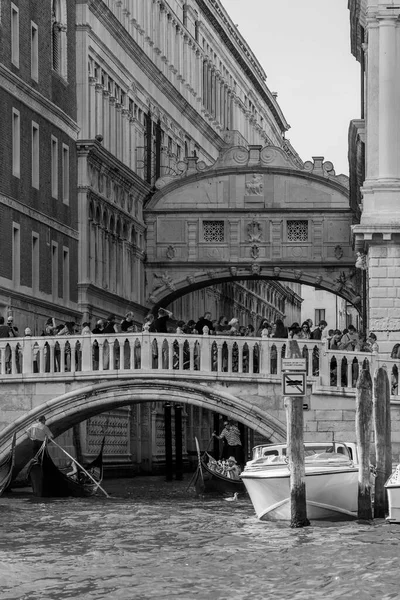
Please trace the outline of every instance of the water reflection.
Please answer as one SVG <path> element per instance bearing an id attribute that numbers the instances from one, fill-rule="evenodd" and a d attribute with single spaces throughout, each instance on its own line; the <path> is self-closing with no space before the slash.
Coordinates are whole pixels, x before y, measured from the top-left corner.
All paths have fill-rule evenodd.
<path id="1" fill-rule="evenodd" d="M 138 478 L 130 480 L 106 480 L 104 484 L 111 497 L 47 500 L 32 498 L 29 494 L 13 493 L 0 499 L 1 540 L 0 545 L 0 600 L 58 600 L 74 598 L 82 600 L 112 599 L 141 600 L 153 598 L 214 600 L 273 599 L 378 599 L 400 598 L 398 568 L 400 528 L 379 520 L 370 525 L 347 522 L 338 524 L 313 522 L 310 528 L 291 530 L 287 523 L 258 523 L 248 497 L 239 498 L 238 502 L 225 502 L 223 498 L 195 498 L 192 491 L 186 492 L 187 482 L 165 483 L 162 478 Z"/>

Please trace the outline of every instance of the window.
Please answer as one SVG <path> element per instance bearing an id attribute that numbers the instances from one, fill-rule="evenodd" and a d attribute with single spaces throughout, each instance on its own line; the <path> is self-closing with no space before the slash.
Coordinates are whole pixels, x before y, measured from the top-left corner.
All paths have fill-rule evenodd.
<path id="1" fill-rule="evenodd" d="M 65 301 L 69 301 L 69 291 L 70 287 L 69 272 L 70 274 L 69 265 L 69 249 L 65 247 L 63 247 L 63 297 Z"/>
<path id="2" fill-rule="evenodd" d="M 290 241 L 299 242 L 308 241 L 308 220 L 287 220 L 287 240 Z"/>
<path id="3" fill-rule="evenodd" d="M 58 198 L 58 139 L 51 135 L 51 189 L 53 198 Z"/>
<path id="4" fill-rule="evenodd" d="M 12 250 L 12 277 L 13 283 L 15 287 L 20 287 L 20 225 L 13 222 Z"/>
<path id="5" fill-rule="evenodd" d="M 38 28 L 35 23 L 31 21 L 31 78 L 38 82 Z"/>
<path id="6" fill-rule="evenodd" d="M 217 243 L 225 241 L 225 237 L 224 233 L 225 233 L 224 221 L 203 221 L 203 241 L 208 242 Z"/>
<path id="7" fill-rule="evenodd" d="M 32 187 L 39 189 L 39 156 L 40 152 L 39 147 L 39 126 L 36 122 L 32 122 L 32 181 Z"/>
<path id="8" fill-rule="evenodd" d="M 14 65 L 19 69 L 19 11 L 18 7 L 11 3 L 11 60 Z"/>
<path id="9" fill-rule="evenodd" d="M 39 235 L 33 232 L 32 235 L 32 292 L 36 293 L 39 289 Z"/>
<path id="10" fill-rule="evenodd" d="M 325 309 L 315 309 L 315 325 L 318 325 L 321 320 L 325 320 Z"/>
<path id="11" fill-rule="evenodd" d="M 53 241 L 51 249 L 51 258 L 52 280 L 52 298 L 55 303 L 58 299 L 58 244 Z"/>
<path id="12" fill-rule="evenodd" d="M 16 177 L 20 178 L 20 114 L 18 110 L 14 109 L 12 111 L 12 174 Z"/>
<path id="13" fill-rule="evenodd" d="M 63 201 L 65 204 L 69 204 L 69 147 L 63 143 L 62 152 L 62 181 Z"/>

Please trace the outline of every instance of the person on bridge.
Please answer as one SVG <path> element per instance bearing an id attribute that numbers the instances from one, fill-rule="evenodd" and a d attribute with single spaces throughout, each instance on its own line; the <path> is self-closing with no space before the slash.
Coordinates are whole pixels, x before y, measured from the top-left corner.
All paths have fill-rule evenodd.
<path id="1" fill-rule="evenodd" d="M 215 333 L 215 331 L 213 323 L 211 319 L 211 313 L 209 312 L 205 312 L 204 316 L 199 319 L 195 327 L 199 335 L 203 335 L 203 329 L 206 325 L 209 329 L 209 333 Z"/>
<path id="2" fill-rule="evenodd" d="M 54 436 L 49 428 L 46 424 L 46 418 L 43 416 L 39 417 L 37 422 L 33 423 L 26 431 L 28 435 L 32 442 L 32 446 L 33 454 L 36 455 L 43 443 L 47 438 L 51 440 Z"/>
<path id="3" fill-rule="evenodd" d="M 232 456 L 234 457 L 239 465 L 244 465 L 244 456 L 242 444 L 240 438 L 240 432 L 237 426 L 232 421 L 226 420 L 224 423 L 224 428 L 218 436 L 214 431 L 212 436 L 224 441 L 224 445 L 221 456 L 221 460 L 227 459 Z"/>

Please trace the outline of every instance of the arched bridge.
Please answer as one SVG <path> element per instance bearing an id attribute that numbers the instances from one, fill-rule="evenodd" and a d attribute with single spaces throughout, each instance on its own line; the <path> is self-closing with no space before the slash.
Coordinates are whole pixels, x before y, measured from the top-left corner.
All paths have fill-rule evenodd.
<path id="1" fill-rule="evenodd" d="M 252 278 L 279 279 L 312 285 L 338 294 L 357 306 L 360 302 L 360 284 L 351 243 L 351 226 L 358 218 L 349 203 L 348 178 L 343 175 L 336 175 L 332 164 L 318 157 L 312 162 L 303 163 L 281 148 L 254 146 L 231 146 L 222 151 L 217 161 L 208 167 L 193 156 L 179 164 L 181 171 L 180 175 L 163 177 L 155 183 L 158 189 L 146 205 L 144 213 L 147 226 L 146 267 L 148 298 L 149 305 L 166 305 L 176 298 L 196 289 L 229 280 L 242 280 Z"/>
<path id="2" fill-rule="evenodd" d="M 21 468 L 29 457 L 30 450 L 25 430 L 39 416 L 45 414 L 54 433 L 58 435 L 83 420 L 111 409 L 140 402 L 168 401 L 195 405 L 229 415 L 274 441 L 283 441 L 286 435 L 286 418 L 281 389 L 282 359 L 285 355 L 288 340 L 261 338 L 242 338 L 165 334 L 143 332 L 115 336 L 101 335 L 24 338 L 0 341 L 1 420 L 0 427 L 0 456 L 6 452 L 13 434 L 17 433 L 17 466 Z M 308 435 L 317 441 L 333 437 L 354 441 L 354 389 L 360 365 L 368 365 L 372 374 L 380 365 L 386 368 L 393 384 L 393 392 L 397 394 L 398 371 L 400 364 L 398 359 L 383 360 L 376 354 L 328 351 L 325 342 L 301 341 L 300 349 L 306 361 L 308 381 L 305 403 L 305 425 Z M 400 444 L 399 418 L 393 418 L 393 442 Z M 398 396 L 392 396 L 393 411 L 398 410 Z"/>

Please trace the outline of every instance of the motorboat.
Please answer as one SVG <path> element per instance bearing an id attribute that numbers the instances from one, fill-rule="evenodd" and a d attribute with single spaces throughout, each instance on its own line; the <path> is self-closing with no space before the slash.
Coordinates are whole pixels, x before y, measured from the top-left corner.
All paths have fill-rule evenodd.
<path id="1" fill-rule="evenodd" d="M 340 442 L 322 443 L 304 442 L 305 464 L 306 504 L 308 518 L 314 520 L 335 520 L 357 518 L 358 502 L 358 476 L 357 449 L 355 444 L 347 444 Z M 253 448 L 253 459 L 247 463 L 241 476 L 254 507 L 258 520 L 291 520 L 290 491 L 290 475 L 286 444 L 269 444 Z"/>
<path id="2" fill-rule="evenodd" d="M 385 484 L 385 488 L 387 492 L 389 513 L 386 520 L 390 523 L 400 523 L 400 465 L 398 465 L 392 474 L 388 479 Z"/>

